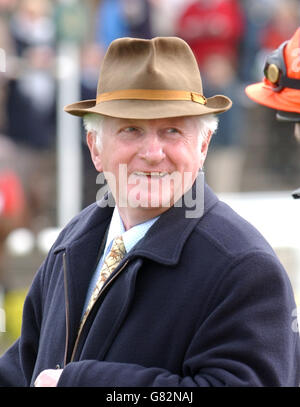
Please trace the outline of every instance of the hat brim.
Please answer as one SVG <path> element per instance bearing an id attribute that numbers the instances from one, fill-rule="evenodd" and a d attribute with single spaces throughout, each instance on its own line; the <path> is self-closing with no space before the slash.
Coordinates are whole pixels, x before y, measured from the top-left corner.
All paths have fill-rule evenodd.
<path id="1" fill-rule="evenodd" d="M 248 86 L 245 89 L 247 96 L 254 101 L 265 106 L 278 110 L 289 112 L 300 113 L 299 92 L 300 91 L 288 88 L 283 89 L 279 92 L 275 92 L 270 88 L 266 86 L 263 82 L 259 82 Z"/>
<path id="2" fill-rule="evenodd" d="M 81 117 L 88 113 L 93 113 L 100 114 L 112 117 L 134 119 L 153 119 L 173 117 L 190 116 L 213 114 L 217 114 L 222 113 L 230 109 L 232 105 L 232 101 L 227 97 L 223 95 L 216 95 L 206 99 L 207 103 L 204 105 L 190 101 L 175 100 L 169 101 L 159 100 L 155 101 L 151 100 L 138 100 L 134 99 L 128 100 L 114 100 L 102 102 L 97 104 L 95 99 L 82 101 L 67 105 L 64 109 L 69 114 Z"/>

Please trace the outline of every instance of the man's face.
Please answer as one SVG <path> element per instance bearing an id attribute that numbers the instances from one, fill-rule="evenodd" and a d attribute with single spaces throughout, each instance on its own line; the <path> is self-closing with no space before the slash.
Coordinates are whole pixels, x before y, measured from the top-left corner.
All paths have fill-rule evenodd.
<path id="1" fill-rule="evenodd" d="M 88 136 L 88 143 L 92 154 L 92 158 L 98 172 L 103 171 L 120 211 L 133 210 L 140 214 L 148 212 L 149 217 L 157 216 L 175 203 L 191 186 L 204 162 L 209 142 L 209 135 L 204 141 L 199 136 L 199 119 L 192 117 L 171 118 L 150 120 L 108 118 L 104 119 L 102 135 L 102 147 L 100 151 L 96 149 L 93 138 Z"/>

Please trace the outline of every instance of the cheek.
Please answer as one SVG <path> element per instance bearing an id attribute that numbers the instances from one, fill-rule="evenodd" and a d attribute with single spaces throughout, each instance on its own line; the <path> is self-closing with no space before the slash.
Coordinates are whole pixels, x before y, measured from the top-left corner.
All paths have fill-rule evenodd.
<path id="1" fill-rule="evenodd" d="M 193 174 L 198 171 L 201 161 L 201 154 L 199 146 L 194 143 L 191 145 L 185 145 L 184 148 L 180 148 L 177 152 L 176 154 L 177 166 L 177 170 L 181 172 L 192 172 Z"/>
<path id="2" fill-rule="evenodd" d="M 119 172 L 120 167 L 129 166 L 134 157 L 134 153 L 133 149 L 126 145 L 118 143 L 110 143 L 109 145 L 104 147 L 105 154 L 102 161 L 103 163 L 103 167 L 104 171 L 108 171 L 113 173 L 117 175 Z"/>

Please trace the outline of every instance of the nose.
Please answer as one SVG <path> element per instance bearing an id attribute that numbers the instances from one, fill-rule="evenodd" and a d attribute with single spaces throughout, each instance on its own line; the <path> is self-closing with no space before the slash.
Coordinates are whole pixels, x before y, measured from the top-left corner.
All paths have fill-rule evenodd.
<path id="1" fill-rule="evenodd" d="M 161 162 L 165 157 L 164 149 L 162 141 L 161 141 L 157 135 L 153 134 L 149 134 L 143 141 L 143 143 L 139 156 L 149 164 L 156 164 Z"/>

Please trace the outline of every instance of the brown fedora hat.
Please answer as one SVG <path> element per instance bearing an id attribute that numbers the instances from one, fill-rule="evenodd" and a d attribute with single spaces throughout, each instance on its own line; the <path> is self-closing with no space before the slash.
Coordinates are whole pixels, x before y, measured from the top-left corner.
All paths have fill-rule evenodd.
<path id="1" fill-rule="evenodd" d="M 185 41 L 176 37 L 158 37 L 150 40 L 131 38 L 119 38 L 111 43 L 103 60 L 99 78 L 96 99 L 81 101 L 67 105 L 64 110 L 73 115 L 82 116 L 88 113 L 96 113 L 119 118 L 148 119 L 213 114 L 225 112 L 233 105 L 228 97 L 220 95 L 204 98 L 201 78 L 197 62 L 191 49 Z"/>

